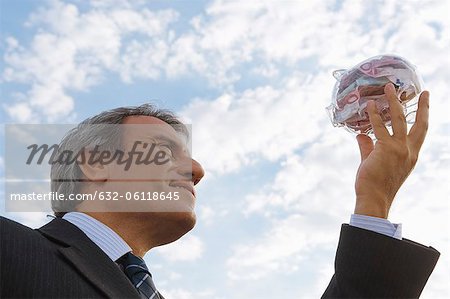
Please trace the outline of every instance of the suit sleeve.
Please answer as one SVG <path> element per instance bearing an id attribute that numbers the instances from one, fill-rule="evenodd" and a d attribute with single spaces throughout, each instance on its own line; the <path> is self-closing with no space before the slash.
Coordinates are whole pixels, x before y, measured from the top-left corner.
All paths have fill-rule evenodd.
<path id="1" fill-rule="evenodd" d="M 418 298 L 422 291 L 438 260 L 440 253 L 432 247 L 427 247 L 406 239 L 400 240 L 371 231 L 343 224 L 341 230 L 340 238 L 335 259 L 335 273 L 322 298 Z"/>

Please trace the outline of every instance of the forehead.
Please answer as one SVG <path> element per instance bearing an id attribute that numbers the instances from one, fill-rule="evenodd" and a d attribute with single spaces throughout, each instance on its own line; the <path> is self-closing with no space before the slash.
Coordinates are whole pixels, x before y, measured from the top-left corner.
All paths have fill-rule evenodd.
<path id="1" fill-rule="evenodd" d="M 155 117 L 149 116 L 143 116 L 139 115 L 137 116 L 130 116 L 126 117 L 122 123 L 123 136 L 125 140 L 146 140 L 154 138 L 158 138 L 159 139 L 163 138 L 171 140 L 179 144 L 180 145 L 184 144 L 185 145 L 187 141 L 185 135 L 175 130 L 172 126 L 160 119 Z"/>
<path id="2" fill-rule="evenodd" d="M 147 124 L 162 125 L 166 125 L 170 127 L 171 126 L 162 120 L 156 117 L 143 115 L 134 115 L 132 116 L 128 116 L 123 120 L 122 124 Z"/>

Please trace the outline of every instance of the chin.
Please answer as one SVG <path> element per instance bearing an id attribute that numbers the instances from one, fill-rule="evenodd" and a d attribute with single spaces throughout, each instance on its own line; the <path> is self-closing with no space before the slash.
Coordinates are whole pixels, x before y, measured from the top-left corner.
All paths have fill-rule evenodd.
<path id="1" fill-rule="evenodd" d="M 161 238 L 161 243 L 158 245 L 164 245 L 173 242 L 177 240 L 194 228 L 196 221 L 196 214 L 193 212 L 166 212 L 164 213 L 159 213 L 164 219 L 161 224 L 161 227 L 164 227 L 164 238 Z"/>
<path id="2" fill-rule="evenodd" d="M 196 223 L 196 214 L 193 212 L 174 212 L 170 213 L 176 215 L 173 215 L 174 220 L 176 221 L 179 227 L 180 231 L 185 231 L 183 235 L 193 229 Z"/>

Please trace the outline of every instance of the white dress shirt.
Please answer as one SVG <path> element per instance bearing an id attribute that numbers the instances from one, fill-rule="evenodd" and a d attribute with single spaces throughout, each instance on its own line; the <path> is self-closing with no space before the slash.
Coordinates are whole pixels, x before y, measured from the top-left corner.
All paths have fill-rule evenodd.
<path id="1" fill-rule="evenodd" d="M 70 212 L 65 214 L 62 218 L 76 226 L 86 234 L 89 239 L 93 242 L 114 262 L 128 252 L 132 251 L 131 247 L 115 232 L 110 228 L 101 222 L 86 214 L 78 212 Z"/>
<path id="2" fill-rule="evenodd" d="M 382 218 L 367 216 L 366 215 L 352 214 L 350 220 L 350 225 L 361 228 L 369 230 L 395 238 L 401 240 L 402 238 L 402 224 L 392 224 L 389 220 Z"/>

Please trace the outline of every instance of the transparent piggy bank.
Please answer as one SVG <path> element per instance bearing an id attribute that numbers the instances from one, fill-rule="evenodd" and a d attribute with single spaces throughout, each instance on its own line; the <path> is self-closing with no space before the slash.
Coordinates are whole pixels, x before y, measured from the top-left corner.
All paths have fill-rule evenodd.
<path id="1" fill-rule="evenodd" d="M 395 87 L 399 100 L 404 108 L 404 112 L 408 123 L 412 123 L 417 109 L 418 99 L 423 86 L 423 81 L 417 73 L 415 67 L 404 58 L 394 55 L 380 55 L 368 59 L 349 69 L 334 70 L 333 75 L 337 81 L 334 87 L 332 95 L 332 103 L 327 108 L 329 115 L 334 126 L 343 127 L 352 132 L 356 133 L 371 134 L 372 130 L 367 110 L 367 104 L 369 100 L 374 100 L 377 108 L 386 126 L 390 128 L 391 120 L 388 100 L 384 92 L 384 86 L 389 83 L 393 83 Z"/>

